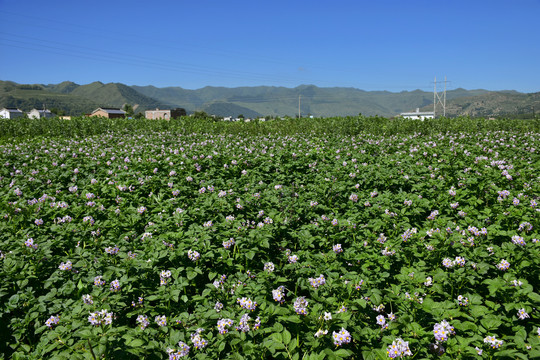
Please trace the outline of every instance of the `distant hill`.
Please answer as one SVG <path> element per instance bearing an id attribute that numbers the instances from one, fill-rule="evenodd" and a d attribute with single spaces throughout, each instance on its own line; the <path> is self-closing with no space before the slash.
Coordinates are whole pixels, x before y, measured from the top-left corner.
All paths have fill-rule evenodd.
<path id="1" fill-rule="evenodd" d="M 323 88 L 312 85 L 303 85 L 293 88 L 266 86 L 229 88 L 208 86 L 200 89 L 190 90 L 179 87 L 129 86 L 119 83 L 107 83 L 95 82 L 85 85 L 80 85 L 67 81 L 57 84 L 42 85 L 38 84 L 19 84 L 8 81 L 0 81 L 0 107 L 15 106 L 27 111 L 44 107 L 62 109 L 69 114 L 78 115 L 90 112 L 98 107 L 121 107 L 125 104 L 131 104 L 137 112 L 158 108 L 184 108 L 188 113 L 201 110 L 214 115 L 235 117 L 241 114 L 246 117 L 298 115 L 299 102 L 302 116 L 312 115 L 318 117 L 343 116 L 363 114 L 390 117 L 419 108 L 426 111 L 433 110 L 433 93 L 419 90 L 398 92 L 378 91 L 366 91 L 358 89 L 341 87 Z M 468 90 L 459 88 L 447 92 L 447 116 L 468 115 L 486 117 L 516 115 L 540 110 L 540 93 L 525 94 L 510 90 L 506 91 Z"/>
<path id="2" fill-rule="evenodd" d="M 501 92 L 490 92 L 475 96 L 469 97 L 463 97 L 457 98 L 447 101 L 446 112 L 446 116 L 453 117 L 463 115 L 467 115 L 473 117 L 490 117 L 513 116 L 527 114 L 540 113 L 540 92 L 524 94 L 513 91 L 505 91 Z M 427 111 L 432 111 L 433 105 L 421 109 Z"/>

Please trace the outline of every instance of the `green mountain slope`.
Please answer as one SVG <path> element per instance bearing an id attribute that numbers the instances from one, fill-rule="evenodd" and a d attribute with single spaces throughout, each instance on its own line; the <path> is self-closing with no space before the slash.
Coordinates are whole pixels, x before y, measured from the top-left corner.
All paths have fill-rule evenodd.
<path id="1" fill-rule="evenodd" d="M 0 81 L 0 107 L 15 107 L 27 112 L 35 108 L 40 109 L 44 108 L 53 109 L 59 109 L 64 111 L 69 115 L 79 115 L 88 113 L 100 106 L 99 104 L 91 99 L 61 92 L 52 92 L 47 90 L 46 86 L 38 85 L 21 85 L 7 81 Z"/>
<path id="2" fill-rule="evenodd" d="M 131 104 L 138 113 L 148 109 L 181 107 L 190 112 L 201 110 L 213 115 L 237 117 L 240 113 L 247 117 L 269 116 L 297 116 L 300 107 L 301 116 L 312 115 L 318 117 L 342 116 L 362 114 L 390 117 L 419 108 L 426 111 L 433 110 L 433 93 L 419 90 L 398 92 L 378 91 L 366 91 L 353 88 L 336 87 L 322 88 L 312 85 L 303 85 L 293 88 L 266 86 L 229 88 L 208 86 L 200 89 L 190 90 L 179 87 L 129 86 L 119 83 L 104 84 L 100 82 L 82 85 L 67 81 L 58 84 L 40 85 L 23 85 L 8 81 L 0 81 L 0 107 L 14 106 L 28 111 L 34 107 L 39 108 L 45 107 L 63 109 L 69 114 L 78 115 L 90 112 L 97 107 L 121 107 L 125 104 Z M 467 90 L 459 88 L 447 92 L 447 115 L 496 116 L 515 115 L 533 112 L 532 108 L 540 109 L 539 93 L 525 94 L 514 91 Z"/>
<path id="3" fill-rule="evenodd" d="M 456 98 L 449 101 L 447 99 L 446 115 L 450 117 L 465 115 L 476 117 L 488 117 L 513 116 L 527 114 L 540 113 L 540 92 L 524 94 L 512 91 L 506 91 L 504 92 L 490 92 L 475 96 Z M 433 111 L 433 104 L 422 109 L 424 111 Z M 442 112 L 442 108 L 438 107 L 436 112 Z"/>

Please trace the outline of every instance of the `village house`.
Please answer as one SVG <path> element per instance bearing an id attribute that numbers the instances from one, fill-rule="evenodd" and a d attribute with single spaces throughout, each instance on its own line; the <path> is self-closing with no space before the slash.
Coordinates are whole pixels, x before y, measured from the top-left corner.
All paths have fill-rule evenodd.
<path id="1" fill-rule="evenodd" d="M 54 114 L 49 110 L 47 109 L 43 110 L 33 109 L 28 113 L 28 117 L 31 118 L 38 119 L 45 118 L 49 118 L 54 117 Z"/>
<path id="2" fill-rule="evenodd" d="M 95 110 L 88 116 L 96 116 L 110 118 L 124 118 L 126 115 L 125 111 L 122 110 L 117 108 L 99 108 Z"/>
<path id="3" fill-rule="evenodd" d="M 415 112 L 405 112 L 400 114 L 400 116 L 406 119 L 418 119 L 416 120 L 432 119 L 434 118 L 434 112 L 420 112 L 418 107 Z"/>
<path id="4" fill-rule="evenodd" d="M 2 108 L 0 111 L 0 118 L 11 119 L 22 117 L 24 116 L 24 114 L 20 109 L 14 108 Z"/>
<path id="5" fill-rule="evenodd" d="M 180 108 L 170 110 L 168 109 L 165 110 L 156 108 L 155 110 L 149 110 L 145 111 L 145 118 L 148 119 L 162 119 L 169 120 L 173 118 L 180 118 L 181 116 L 185 116 L 186 114 L 185 110 Z"/>

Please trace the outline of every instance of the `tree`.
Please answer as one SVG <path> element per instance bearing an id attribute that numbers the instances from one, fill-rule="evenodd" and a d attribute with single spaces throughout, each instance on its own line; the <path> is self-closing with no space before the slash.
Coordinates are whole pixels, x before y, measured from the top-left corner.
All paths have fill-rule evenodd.
<path id="1" fill-rule="evenodd" d="M 134 110 L 132 106 L 126 103 L 125 105 L 124 103 L 123 109 L 126 113 L 126 117 L 132 117 L 134 114 Z"/>
<path id="2" fill-rule="evenodd" d="M 237 118 L 242 119 L 244 119 L 245 118 L 243 114 L 239 114 L 237 117 Z"/>

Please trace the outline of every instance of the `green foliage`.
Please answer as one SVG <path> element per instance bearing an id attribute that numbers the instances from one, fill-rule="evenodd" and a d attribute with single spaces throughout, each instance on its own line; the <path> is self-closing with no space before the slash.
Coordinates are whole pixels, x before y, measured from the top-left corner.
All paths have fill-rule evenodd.
<path id="1" fill-rule="evenodd" d="M 187 344 L 190 357 L 217 359 L 385 359 L 392 343 L 407 342 L 413 358 L 478 359 L 477 348 L 488 358 L 536 358 L 540 352 L 538 306 L 540 273 L 538 151 L 540 147 L 538 122 L 462 119 L 419 122 L 361 117 L 234 123 L 216 122 L 203 116 L 166 121 L 89 118 L 0 121 L 0 278 L 0 353 L 12 359 L 166 359 Z M 434 327 L 446 320 L 451 328 L 446 339 L 436 344 Z M 490 335 L 503 342 L 499 349 L 487 345 Z M 220 320 L 232 320 L 232 325 L 217 326 Z M 300 297 L 308 301 L 302 312 Z"/>

